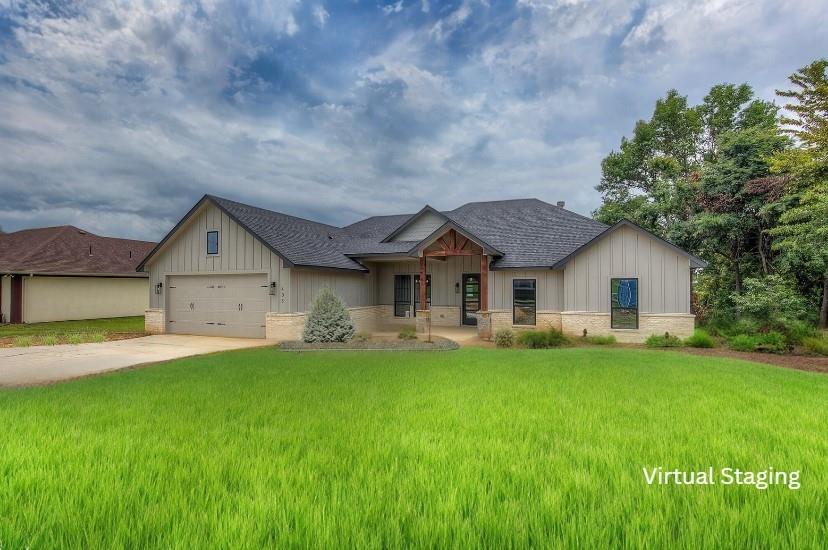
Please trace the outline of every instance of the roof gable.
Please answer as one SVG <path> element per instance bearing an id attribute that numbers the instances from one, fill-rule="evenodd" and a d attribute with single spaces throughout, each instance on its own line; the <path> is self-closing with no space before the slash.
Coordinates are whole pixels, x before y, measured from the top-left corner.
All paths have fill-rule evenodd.
<path id="1" fill-rule="evenodd" d="M 448 220 L 447 216 L 428 205 L 426 205 L 417 213 L 409 217 L 382 240 L 382 242 L 399 241 L 405 241 L 418 242 L 424 239 L 430 235 Z"/>

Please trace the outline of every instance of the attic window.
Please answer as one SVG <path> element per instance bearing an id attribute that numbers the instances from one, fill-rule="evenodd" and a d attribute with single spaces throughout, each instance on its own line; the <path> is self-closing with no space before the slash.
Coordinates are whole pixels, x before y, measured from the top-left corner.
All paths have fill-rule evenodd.
<path id="1" fill-rule="evenodd" d="M 219 231 L 207 231 L 207 255 L 218 255 L 219 251 Z"/>

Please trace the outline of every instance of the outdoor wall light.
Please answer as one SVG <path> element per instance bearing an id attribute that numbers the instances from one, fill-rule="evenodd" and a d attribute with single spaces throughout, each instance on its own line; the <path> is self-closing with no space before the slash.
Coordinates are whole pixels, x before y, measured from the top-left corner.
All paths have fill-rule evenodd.
<path id="1" fill-rule="evenodd" d="M 269 288 L 269 295 L 275 295 L 276 293 L 276 285 L 275 281 L 274 281 L 270 283 Z"/>
<path id="2" fill-rule="evenodd" d="M 162 282 L 158 282 L 155 286 L 155 293 L 158 294 L 162 294 L 163 284 Z"/>
<path id="3" fill-rule="evenodd" d="M 458 294 L 460 293 L 460 284 L 461 283 L 457 282 L 455 284 L 455 293 Z"/>

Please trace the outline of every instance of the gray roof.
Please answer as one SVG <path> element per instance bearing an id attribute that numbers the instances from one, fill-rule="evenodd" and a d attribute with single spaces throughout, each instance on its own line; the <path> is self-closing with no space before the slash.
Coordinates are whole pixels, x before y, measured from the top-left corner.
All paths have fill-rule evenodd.
<path id="1" fill-rule="evenodd" d="M 371 217 L 341 228 L 252 206 L 211 195 L 206 195 L 139 266 L 139 270 L 205 200 L 211 201 L 285 260 L 289 266 L 301 266 L 359 271 L 368 271 L 358 259 L 387 255 L 409 255 L 422 243 L 406 241 L 382 242 L 417 214 L 403 214 Z M 511 200 L 467 203 L 451 211 L 438 212 L 451 224 L 477 239 L 489 249 L 503 254 L 494 256 L 492 265 L 493 269 L 546 268 L 559 267 L 577 250 L 613 228 L 560 207 L 535 199 Z"/>

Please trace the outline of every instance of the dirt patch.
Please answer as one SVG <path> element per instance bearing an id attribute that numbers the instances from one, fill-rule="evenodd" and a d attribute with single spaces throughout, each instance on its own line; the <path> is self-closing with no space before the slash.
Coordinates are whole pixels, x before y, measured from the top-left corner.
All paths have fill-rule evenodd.
<path id="1" fill-rule="evenodd" d="M 672 351 L 681 351 L 695 355 L 732 358 L 768 364 L 793 369 L 815 372 L 828 373 L 828 357 L 786 354 L 775 354 L 752 352 L 741 352 L 723 348 L 706 349 L 698 348 L 672 348 Z"/>

